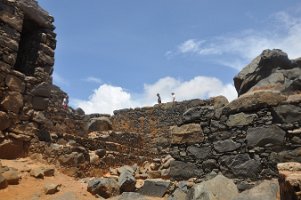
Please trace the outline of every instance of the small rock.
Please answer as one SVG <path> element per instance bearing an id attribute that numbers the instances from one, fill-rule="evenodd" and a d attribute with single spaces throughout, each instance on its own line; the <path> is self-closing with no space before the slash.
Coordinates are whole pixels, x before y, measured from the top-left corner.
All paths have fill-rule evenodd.
<path id="1" fill-rule="evenodd" d="M 43 179 L 44 177 L 44 170 L 41 168 L 36 168 L 34 169 L 33 169 L 30 171 L 30 175 L 36 178 L 39 178 Z"/>
<path id="2" fill-rule="evenodd" d="M 55 170 L 54 168 L 50 167 L 48 168 L 43 168 L 44 176 L 51 177 L 49 176 L 54 176 Z"/>
<path id="3" fill-rule="evenodd" d="M 45 194 L 54 194 L 59 191 L 58 188 L 62 185 L 60 184 L 47 184 L 44 186 L 44 190 Z"/>
<path id="4" fill-rule="evenodd" d="M 3 189 L 7 187 L 8 185 L 7 181 L 0 173 L 0 189 Z"/>
<path id="5" fill-rule="evenodd" d="M 118 179 L 118 182 L 120 187 L 120 191 L 123 192 L 132 192 L 136 190 L 135 184 L 136 186 L 136 181 L 135 177 L 134 177 L 132 172 L 128 171 L 124 171 L 126 172 L 121 173 Z"/>
<path id="6" fill-rule="evenodd" d="M 8 184 L 11 185 L 15 185 L 19 184 L 20 177 L 18 172 L 15 170 L 9 169 L 9 171 L 6 171 L 2 173 L 2 176 L 6 179 Z"/>

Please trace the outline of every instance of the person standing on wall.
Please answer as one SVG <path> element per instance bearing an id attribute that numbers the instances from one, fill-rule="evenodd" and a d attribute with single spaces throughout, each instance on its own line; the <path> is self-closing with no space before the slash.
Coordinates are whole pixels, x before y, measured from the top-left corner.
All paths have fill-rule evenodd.
<path id="1" fill-rule="evenodd" d="M 176 97 L 174 92 L 171 93 L 172 97 L 172 102 L 175 102 Z"/>
<path id="2" fill-rule="evenodd" d="M 159 104 L 161 104 L 161 98 L 159 93 L 157 93 L 158 100 L 157 98 L 158 105 Z"/>

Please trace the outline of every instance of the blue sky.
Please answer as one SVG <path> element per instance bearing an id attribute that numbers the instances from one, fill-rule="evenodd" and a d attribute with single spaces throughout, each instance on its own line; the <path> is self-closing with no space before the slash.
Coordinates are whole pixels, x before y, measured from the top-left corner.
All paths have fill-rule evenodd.
<path id="1" fill-rule="evenodd" d="M 290 58 L 296 58 L 301 56 L 301 4 L 299 0 L 229 0 L 225 1 L 209 0 L 116 0 L 91 0 L 87 1 L 79 0 L 38 0 L 40 5 L 54 17 L 57 36 L 57 46 L 55 60 L 54 83 L 68 93 L 73 107 L 81 107 L 88 113 L 111 113 L 116 109 L 154 105 L 156 101 L 156 93 L 160 93 L 164 102 L 171 101 L 171 92 L 175 92 L 177 100 L 182 100 L 194 98 L 206 98 L 222 94 L 230 100 L 237 98 L 232 79 L 242 68 L 265 49 L 270 48 L 280 48 L 287 52 Z"/>

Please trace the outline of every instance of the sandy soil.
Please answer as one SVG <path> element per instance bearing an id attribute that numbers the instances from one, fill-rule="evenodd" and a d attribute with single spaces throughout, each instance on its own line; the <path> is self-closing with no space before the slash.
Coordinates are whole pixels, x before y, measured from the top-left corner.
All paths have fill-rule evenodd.
<path id="1" fill-rule="evenodd" d="M 16 160 L 1 160 L 2 165 L 15 168 L 20 172 L 22 178 L 20 181 L 19 185 L 9 185 L 6 189 L 0 190 L 0 199 L 3 200 L 70 200 L 74 199 L 83 200 L 91 200 L 98 199 L 86 191 L 87 184 L 61 173 L 56 169 L 54 177 L 44 177 L 44 179 L 37 179 L 29 175 L 29 170 L 37 167 L 46 166 L 50 166 L 45 164 L 34 161 L 29 158 L 23 158 Z M 44 192 L 44 186 L 49 183 L 61 184 L 60 191 L 55 194 L 51 195 L 46 195 Z"/>

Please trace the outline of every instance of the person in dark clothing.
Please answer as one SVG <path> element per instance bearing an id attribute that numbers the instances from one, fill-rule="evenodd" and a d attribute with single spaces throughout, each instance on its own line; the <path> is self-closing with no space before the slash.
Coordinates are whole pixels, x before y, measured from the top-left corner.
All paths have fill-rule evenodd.
<path id="1" fill-rule="evenodd" d="M 157 93 L 158 100 L 157 98 L 158 104 L 161 104 L 161 98 L 159 93 Z"/>

